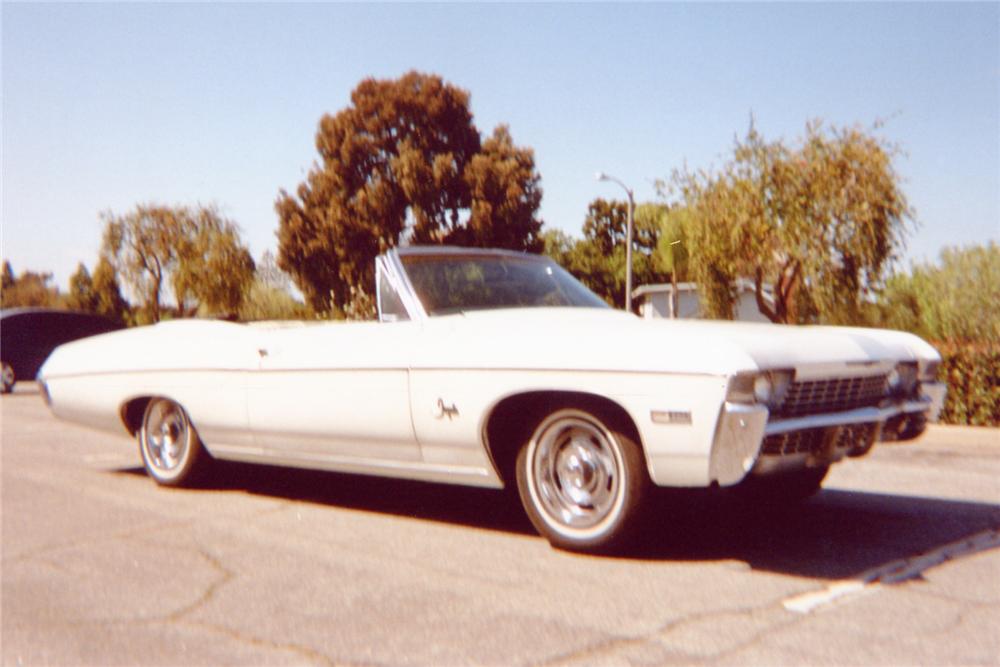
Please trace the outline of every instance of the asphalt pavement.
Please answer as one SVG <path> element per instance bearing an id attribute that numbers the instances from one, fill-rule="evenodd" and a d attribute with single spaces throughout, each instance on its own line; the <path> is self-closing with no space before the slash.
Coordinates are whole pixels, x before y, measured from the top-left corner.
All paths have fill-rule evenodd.
<path id="1" fill-rule="evenodd" d="M 580 556 L 555 550 L 533 532 L 518 504 L 503 492 L 259 466 L 225 465 L 214 484 L 195 490 L 160 489 L 144 475 L 135 442 L 55 421 L 32 386 L 24 383 L 0 401 L 0 511 L 2 515 L 0 623 L 3 665 L 265 665 L 705 665 L 732 664 L 799 665 L 1000 664 L 1000 430 L 935 426 L 914 445 L 880 445 L 867 457 L 837 465 L 819 495 L 800 507 L 764 510 L 737 505 L 721 494 L 671 491 L 657 494 L 642 546 L 619 557 Z"/>

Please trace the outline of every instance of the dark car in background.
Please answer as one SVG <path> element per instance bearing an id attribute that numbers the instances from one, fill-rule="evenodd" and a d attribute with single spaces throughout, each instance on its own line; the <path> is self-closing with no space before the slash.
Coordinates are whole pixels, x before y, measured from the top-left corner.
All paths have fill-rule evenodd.
<path id="1" fill-rule="evenodd" d="M 87 337 L 122 329 L 121 325 L 99 315 L 71 311 L 39 308 L 14 308 L 0 310 L 0 360 L 2 364 L 2 394 L 11 392 L 15 383 L 21 380 L 34 380 L 39 369 L 52 351 L 61 344 Z"/>

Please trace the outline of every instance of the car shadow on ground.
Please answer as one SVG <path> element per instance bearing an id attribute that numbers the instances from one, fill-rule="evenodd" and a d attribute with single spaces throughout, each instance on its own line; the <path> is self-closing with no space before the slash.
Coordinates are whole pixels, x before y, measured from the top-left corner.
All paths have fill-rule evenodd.
<path id="1" fill-rule="evenodd" d="M 752 506 L 718 490 L 654 490 L 642 526 L 643 539 L 629 551 L 610 557 L 650 561 L 698 561 L 735 560 L 745 562 L 753 569 L 830 580 L 850 577 L 892 561 L 912 557 L 981 532 L 1000 528 L 1000 505 L 923 497 L 901 496 L 826 488 L 807 502 L 785 507 Z M 269 466 L 227 463 L 218 465 L 210 483 L 201 490 L 245 493 L 302 502 L 467 526 L 524 535 L 536 534 L 513 492 Z M 117 472 L 145 475 L 143 468 L 129 468 Z"/>

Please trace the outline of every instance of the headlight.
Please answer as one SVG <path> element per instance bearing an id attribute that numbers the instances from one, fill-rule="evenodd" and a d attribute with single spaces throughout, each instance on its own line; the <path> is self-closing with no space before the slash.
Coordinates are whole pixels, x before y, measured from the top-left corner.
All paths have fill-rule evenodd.
<path id="1" fill-rule="evenodd" d="M 770 403 L 773 397 L 773 383 L 770 377 L 766 374 L 762 374 L 755 378 L 753 386 L 754 399 L 758 402 L 767 404 Z"/>
<path id="2" fill-rule="evenodd" d="M 935 360 L 927 363 L 920 375 L 920 380 L 925 381 L 936 381 L 940 363 L 941 361 Z"/>
<path id="3" fill-rule="evenodd" d="M 738 375 L 731 378 L 727 394 L 727 401 L 750 404 L 757 403 L 766 405 L 772 409 L 780 405 L 794 376 L 794 370 L 775 370 L 755 373 L 747 373 Z"/>

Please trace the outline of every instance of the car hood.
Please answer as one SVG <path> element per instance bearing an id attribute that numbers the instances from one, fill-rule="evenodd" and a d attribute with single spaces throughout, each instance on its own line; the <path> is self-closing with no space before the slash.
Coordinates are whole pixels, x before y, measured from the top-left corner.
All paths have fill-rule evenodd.
<path id="1" fill-rule="evenodd" d="M 431 334 L 425 361 L 431 365 L 535 368 L 707 373 L 723 375 L 762 369 L 796 369 L 804 376 L 817 369 L 829 370 L 833 366 L 863 366 L 896 361 L 940 358 L 933 348 L 916 336 L 898 331 L 822 326 L 798 326 L 701 320 L 642 319 L 621 311 L 597 309 L 536 308 L 468 312 L 429 320 L 426 330 Z"/>

